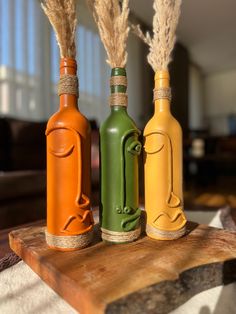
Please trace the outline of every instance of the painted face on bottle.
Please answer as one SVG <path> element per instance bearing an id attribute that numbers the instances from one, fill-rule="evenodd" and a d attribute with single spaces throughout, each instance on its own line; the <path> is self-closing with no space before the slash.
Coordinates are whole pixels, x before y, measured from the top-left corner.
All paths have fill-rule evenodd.
<path id="1" fill-rule="evenodd" d="M 48 145 L 49 153 L 56 158 L 64 158 L 68 157 L 72 155 L 76 144 L 75 136 L 74 132 L 68 129 L 62 128 L 64 129 L 56 129 L 49 133 L 48 138 Z"/>
<path id="2" fill-rule="evenodd" d="M 48 162 L 50 165 L 50 173 L 48 173 L 48 185 L 50 185 L 50 191 L 53 191 L 52 195 L 57 195 L 57 198 L 54 204 L 58 214 L 57 220 L 60 221 L 60 232 L 70 234 L 70 235 L 77 234 L 81 228 L 81 224 L 83 224 L 83 230 L 87 225 L 88 229 L 91 227 L 90 210 L 87 210 L 89 206 L 89 199 L 82 193 L 81 184 L 81 172 L 82 167 L 81 152 L 81 144 L 80 135 L 75 130 L 67 128 L 57 128 L 48 133 Z M 62 193 L 61 187 L 63 187 L 63 191 Z"/>
<path id="3" fill-rule="evenodd" d="M 139 133 L 135 130 L 131 130 L 126 132 L 122 138 L 122 174 L 123 176 L 121 184 L 121 206 L 117 210 L 117 214 L 124 214 L 123 218 L 121 222 L 121 226 L 124 231 L 129 231 L 135 229 L 139 221 L 141 212 L 139 208 L 138 209 L 139 204 L 137 203 L 139 191 L 138 190 L 138 185 L 136 184 L 136 180 L 138 177 L 138 156 L 140 155 L 142 146 L 138 139 Z M 135 174 L 131 176 L 130 177 L 130 173 Z"/>
<path id="4" fill-rule="evenodd" d="M 152 209 L 149 215 L 151 217 L 150 221 L 157 227 L 163 229 L 171 222 L 173 226 L 185 223 L 182 211 L 182 206 L 180 198 L 174 191 L 173 147 L 172 142 L 168 134 L 162 131 L 155 131 L 146 135 L 144 147 L 145 153 L 145 163 L 148 161 L 151 166 L 146 172 L 147 175 L 152 178 L 156 185 L 149 186 L 151 193 L 152 205 Z"/>
<path id="5" fill-rule="evenodd" d="M 150 155 L 151 154 L 156 154 L 162 150 L 163 148 L 164 150 L 165 142 L 165 136 L 159 132 L 153 132 L 153 133 L 146 135 L 144 147 L 145 152 Z"/>

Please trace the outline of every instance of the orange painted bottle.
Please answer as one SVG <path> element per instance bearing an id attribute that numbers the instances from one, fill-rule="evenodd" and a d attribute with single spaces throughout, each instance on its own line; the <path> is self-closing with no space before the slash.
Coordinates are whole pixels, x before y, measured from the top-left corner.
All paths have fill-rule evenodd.
<path id="1" fill-rule="evenodd" d="M 88 120 L 79 112 L 77 103 L 78 97 L 78 87 L 76 72 L 77 68 L 76 61 L 71 58 L 62 58 L 60 64 L 60 86 L 59 90 L 60 102 L 60 108 L 48 121 L 46 132 L 47 142 L 47 218 L 46 239 L 47 243 L 51 248 L 64 251 L 80 249 L 87 246 L 91 242 L 93 227 L 93 219 L 90 207 L 90 185 L 91 159 L 90 126 Z"/>

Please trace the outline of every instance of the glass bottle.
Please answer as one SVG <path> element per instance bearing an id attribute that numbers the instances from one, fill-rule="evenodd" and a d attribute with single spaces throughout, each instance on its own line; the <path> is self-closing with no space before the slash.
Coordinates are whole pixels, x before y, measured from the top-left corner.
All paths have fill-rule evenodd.
<path id="1" fill-rule="evenodd" d="M 101 167 L 101 193 L 100 216 L 100 221 L 103 240 L 116 243 L 130 242 L 138 238 L 140 233 L 140 217 L 141 211 L 139 207 L 138 161 L 141 150 L 141 144 L 138 140 L 140 133 L 134 122 L 129 116 L 127 112 L 127 102 L 118 100 L 120 96 L 126 97 L 126 70 L 123 68 L 113 68 L 111 72 L 111 99 L 114 95 L 119 97 L 115 100 L 111 101 L 111 110 L 110 114 L 100 128 L 100 145 Z"/>
<path id="2" fill-rule="evenodd" d="M 71 90 L 70 85 L 74 85 L 77 81 L 76 72 L 77 68 L 76 61 L 71 58 L 62 58 L 60 64 L 60 80 L 66 80 L 64 86 L 59 94 L 60 98 L 60 106 L 58 111 L 49 119 L 46 130 L 47 144 L 47 220 L 46 239 L 47 243 L 51 248 L 64 251 L 80 249 L 86 246 L 90 243 L 92 237 L 93 219 L 90 207 L 90 173 L 91 165 L 90 126 L 88 120 L 79 112 L 77 103 L 78 93 L 78 87 Z"/>
<path id="3" fill-rule="evenodd" d="M 145 188 L 145 208 L 147 215 L 147 220 L 146 231 L 148 236 L 155 239 L 168 240 L 179 238 L 185 233 L 186 218 L 183 210 L 182 153 L 182 132 L 181 127 L 177 120 L 172 115 L 170 109 L 170 92 L 169 75 L 168 71 L 158 71 L 155 75 L 155 108 L 154 115 L 147 124 L 144 131 L 144 166 Z"/>

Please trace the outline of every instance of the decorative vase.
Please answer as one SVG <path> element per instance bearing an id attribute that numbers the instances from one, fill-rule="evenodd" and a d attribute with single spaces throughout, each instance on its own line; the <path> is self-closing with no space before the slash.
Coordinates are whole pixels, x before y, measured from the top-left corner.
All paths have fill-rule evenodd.
<path id="1" fill-rule="evenodd" d="M 111 74 L 111 113 L 102 125 L 100 129 L 101 181 L 101 192 L 100 221 L 103 240 L 116 243 L 130 242 L 138 238 L 140 234 L 140 217 L 141 211 L 139 205 L 138 161 L 141 150 L 141 144 L 138 140 L 140 133 L 132 119 L 129 116 L 127 112 L 127 98 L 126 91 L 127 87 L 126 70 L 123 68 L 113 68 Z"/>
<path id="2" fill-rule="evenodd" d="M 155 239 L 166 240 L 176 239 L 182 236 L 185 232 L 186 219 L 183 210 L 182 165 L 182 131 L 180 125 L 170 112 L 170 96 L 169 75 L 168 71 L 157 71 L 155 77 L 155 88 L 154 92 L 155 106 L 155 110 L 154 115 L 147 124 L 144 131 L 144 164 L 145 186 L 145 207 L 147 215 L 147 220 L 146 231 L 148 236 Z"/>
<path id="3" fill-rule="evenodd" d="M 93 225 L 93 219 L 90 207 L 90 170 L 91 166 L 90 129 L 89 121 L 79 112 L 77 103 L 78 93 L 78 86 L 76 72 L 77 68 L 75 59 L 69 58 L 62 58 L 60 64 L 60 81 L 59 86 L 60 106 L 59 111 L 54 114 L 48 121 L 46 132 L 47 140 L 47 221 L 46 240 L 49 247 L 59 250 L 74 250 L 85 247 L 91 242 Z"/>

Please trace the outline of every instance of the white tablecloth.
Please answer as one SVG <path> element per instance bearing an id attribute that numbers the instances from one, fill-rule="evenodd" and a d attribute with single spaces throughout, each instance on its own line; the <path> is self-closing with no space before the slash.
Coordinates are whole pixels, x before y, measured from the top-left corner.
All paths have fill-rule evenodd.
<path id="1" fill-rule="evenodd" d="M 38 277 L 32 270 L 22 261 L 12 267 L 7 269 L 0 273 L 0 313 L 3 314 L 73 314 L 77 313 L 72 307 L 61 298 Z"/>

